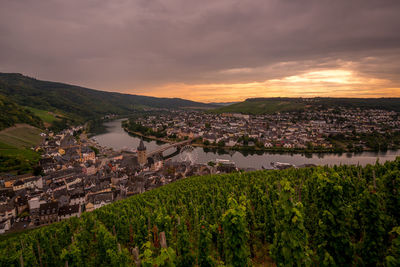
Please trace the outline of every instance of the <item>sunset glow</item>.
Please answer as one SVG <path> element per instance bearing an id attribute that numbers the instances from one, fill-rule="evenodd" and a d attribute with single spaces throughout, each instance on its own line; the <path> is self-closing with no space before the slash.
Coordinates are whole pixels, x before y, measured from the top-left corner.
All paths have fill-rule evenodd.
<path id="1" fill-rule="evenodd" d="M 253 97 L 279 97 L 283 96 L 296 97 L 309 97 L 322 96 L 345 97 L 396 97 L 400 96 L 400 88 L 388 80 L 368 77 L 362 77 L 351 71 L 338 69 L 336 70 L 330 70 L 312 71 L 297 75 L 285 77 L 281 79 L 272 79 L 261 82 L 235 83 L 230 84 L 226 83 L 211 84 L 188 84 L 178 83 L 165 85 L 155 88 L 149 90 L 150 95 L 156 95 L 162 97 L 167 97 L 172 95 L 198 101 L 210 102 L 217 101 L 225 102 L 238 101 Z"/>
<path id="2" fill-rule="evenodd" d="M 0 38 L 0 72 L 19 72 L 38 79 L 52 80 L 79 85 L 100 90 L 160 97 L 176 97 L 208 102 L 238 101 L 251 97 L 297 96 L 390 97 L 400 96 L 400 37 L 398 33 L 400 1 L 252 1 L 248 0 L 194 1 L 171 0 L 167 1 L 60 1 L 42 2 L 5 0 L 0 11 L 0 34 L 6 38 Z"/>

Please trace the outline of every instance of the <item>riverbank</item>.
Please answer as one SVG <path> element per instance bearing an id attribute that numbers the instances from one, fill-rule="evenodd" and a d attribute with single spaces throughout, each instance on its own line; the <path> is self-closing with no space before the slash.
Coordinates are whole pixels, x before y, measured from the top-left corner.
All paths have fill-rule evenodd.
<path id="1" fill-rule="evenodd" d="M 274 147 L 270 148 L 262 147 L 264 148 L 253 146 L 231 146 L 207 145 L 203 144 L 205 143 L 194 142 L 191 146 L 198 147 L 213 150 L 242 151 L 247 152 L 251 152 L 258 153 L 256 152 L 277 153 L 282 153 L 305 154 L 313 154 L 336 153 L 340 154 L 347 153 L 377 152 L 371 149 L 363 149 L 362 151 L 346 149 L 340 149 L 340 150 L 332 148 L 311 149 L 295 148 Z M 126 132 L 146 139 L 166 143 L 171 143 L 178 142 L 184 140 L 172 140 L 163 138 L 159 138 L 154 136 L 148 136 L 143 134 L 139 132 L 135 132 L 130 130 L 126 127 L 122 127 Z"/>
<path id="2" fill-rule="evenodd" d="M 255 169 L 272 168 L 270 162 L 280 162 L 289 163 L 298 166 L 306 164 L 325 165 L 333 166 L 334 165 L 341 165 L 345 164 L 365 166 L 367 164 L 374 164 L 378 159 L 380 163 L 393 160 L 400 155 L 400 151 L 389 150 L 385 152 L 336 153 L 294 153 L 286 151 L 281 152 L 253 150 L 240 150 L 236 151 L 231 149 L 208 148 L 203 146 L 194 146 L 193 155 L 196 159 L 196 163 L 206 163 L 220 159 L 228 160 L 235 163 L 238 168 L 251 168 Z M 94 136 L 100 146 L 113 148 L 115 151 L 122 150 L 134 150 L 140 145 L 141 136 L 133 133 L 129 133 L 122 128 L 121 119 L 103 123 L 107 130 L 106 133 Z M 155 151 L 165 144 L 162 139 L 153 137 L 149 139 L 144 136 L 143 140 L 148 152 Z M 170 159 L 174 161 L 181 161 L 179 155 Z"/>

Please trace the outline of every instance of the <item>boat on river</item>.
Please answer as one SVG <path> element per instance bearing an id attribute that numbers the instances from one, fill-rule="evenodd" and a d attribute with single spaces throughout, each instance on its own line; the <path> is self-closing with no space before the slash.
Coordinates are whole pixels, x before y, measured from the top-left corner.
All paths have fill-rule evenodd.
<path id="1" fill-rule="evenodd" d="M 275 169 L 279 169 L 280 170 L 286 169 L 294 167 L 295 168 L 296 166 L 292 164 L 288 163 L 276 162 L 271 162 L 271 166 Z"/>

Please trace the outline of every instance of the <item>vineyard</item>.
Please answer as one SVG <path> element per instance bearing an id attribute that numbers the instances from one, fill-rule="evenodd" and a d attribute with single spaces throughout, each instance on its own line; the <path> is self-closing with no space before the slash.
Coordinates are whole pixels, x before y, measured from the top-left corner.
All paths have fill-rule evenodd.
<path id="1" fill-rule="evenodd" d="M 262 171 L 188 178 L 142 194 L 137 195 L 75 218 L 5 238 L 0 243 L 0 266 L 133 266 L 253 266 L 267 265 L 289 266 L 400 266 L 400 158 L 394 161 L 362 167 L 352 166 L 320 167 L 279 171 Z"/>

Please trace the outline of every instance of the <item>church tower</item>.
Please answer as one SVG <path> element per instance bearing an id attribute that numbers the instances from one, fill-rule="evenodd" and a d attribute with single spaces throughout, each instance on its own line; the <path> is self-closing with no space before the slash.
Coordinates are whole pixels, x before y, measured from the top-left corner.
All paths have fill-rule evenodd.
<path id="1" fill-rule="evenodd" d="M 140 165 L 142 165 L 146 164 L 147 161 L 146 148 L 144 145 L 142 138 L 139 145 L 137 148 L 138 161 Z"/>

